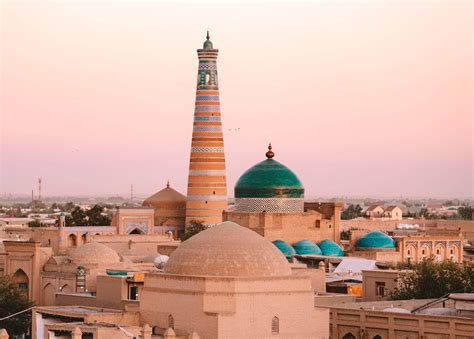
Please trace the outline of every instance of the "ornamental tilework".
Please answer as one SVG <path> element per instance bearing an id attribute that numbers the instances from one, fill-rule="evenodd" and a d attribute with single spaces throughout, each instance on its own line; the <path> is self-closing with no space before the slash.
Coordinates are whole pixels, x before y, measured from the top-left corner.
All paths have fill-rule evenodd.
<path id="1" fill-rule="evenodd" d="M 199 66 L 199 70 L 217 70 L 217 65 L 214 63 L 210 63 L 204 64 L 206 63 L 200 63 Z"/>
<path id="2" fill-rule="evenodd" d="M 199 125 L 195 125 L 193 128 L 193 132 L 218 132 L 222 133 L 222 127 L 220 126 L 213 126 Z"/>
<path id="3" fill-rule="evenodd" d="M 448 244 L 449 247 L 454 246 L 458 247 L 459 249 L 461 246 L 461 242 L 459 241 L 449 241 Z"/>
<path id="4" fill-rule="evenodd" d="M 191 152 L 194 153 L 222 153 L 224 152 L 224 148 L 222 147 L 192 147 Z"/>
<path id="5" fill-rule="evenodd" d="M 420 247 L 424 247 L 425 246 L 429 248 L 432 248 L 432 242 L 430 241 L 420 241 Z"/>
<path id="6" fill-rule="evenodd" d="M 435 241 L 435 247 L 439 245 L 445 248 L 446 248 L 446 241 Z"/>
<path id="7" fill-rule="evenodd" d="M 197 102 L 206 101 L 219 101 L 219 96 L 215 96 L 211 95 L 210 96 L 206 95 L 198 95 L 196 96 L 196 100 Z"/>
<path id="8" fill-rule="evenodd" d="M 264 212 L 271 213 L 300 213 L 304 211 L 304 199 L 296 198 L 235 198 L 235 211 L 240 212 L 253 212 L 260 213 Z"/>
<path id="9" fill-rule="evenodd" d="M 195 116 L 194 120 L 197 121 L 221 121 L 221 120 L 220 116 Z"/>
<path id="10" fill-rule="evenodd" d="M 196 106 L 195 108 L 195 112 L 220 112 L 220 107 L 215 105 L 211 106 Z"/>

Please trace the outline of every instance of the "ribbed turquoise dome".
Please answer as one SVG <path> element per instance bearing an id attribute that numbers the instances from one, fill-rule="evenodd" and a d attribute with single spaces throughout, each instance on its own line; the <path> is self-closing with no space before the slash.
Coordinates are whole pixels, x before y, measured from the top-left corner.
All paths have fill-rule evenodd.
<path id="1" fill-rule="evenodd" d="M 292 246 L 282 240 L 277 240 L 273 241 L 273 243 L 287 258 L 291 258 L 292 256 L 296 254 L 296 252 Z"/>
<path id="2" fill-rule="evenodd" d="M 274 155 L 269 145 L 269 150 L 266 155 L 267 159 L 255 165 L 246 171 L 239 179 L 235 187 L 235 198 L 304 198 L 304 188 L 301 182 L 298 178 L 289 168 L 277 161 L 272 159 Z"/>
<path id="3" fill-rule="evenodd" d="M 359 248 L 396 248 L 396 243 L 391 237 L 384 233 L 380 231 L 372 231 L 361 237 L 357 242 L 356 247 Z"/>
<path id="4" fill-rule="evenodd" d="M 344 256 L 344 253 L 340 246 L 335 243 L 334 241 L 326 239 L 326 240 L 321 241 L 318 245 L 321 250 L 323 255 L 326 256 Z"/>
<path id="5" fill-rule="evenodd" d="M 301 240 L 293 245 L 294 250 L 295 249 L 296 253 L 302 255 L 307 254 L 322 255 L 322 252 L 320 248 L 315 243 L 308 240 Z"/>

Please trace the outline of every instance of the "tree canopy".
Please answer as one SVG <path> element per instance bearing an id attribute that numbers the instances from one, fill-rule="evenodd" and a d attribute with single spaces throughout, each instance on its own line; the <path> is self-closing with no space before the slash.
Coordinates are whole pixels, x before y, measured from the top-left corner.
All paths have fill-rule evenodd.
<path id="1" fill-rule="evenodd" d="M 84 211 L 77 205 L 71 212 L 71 216 L 66 216 L 65 223 L 66 221 L 66 226 L 109 226 L 111 223 L 111 219 L 107 215 L 103 215 L 104 208 L 99 205 L 94 205 L 91 209 Z"/>
<path id="2" fill-rule="evenodd" d="M 359 204 L 355 205 L 351 204 L 341 213 L 341 219 L 344 220 L 348 220 L 356 218 L 362 216 L 362 208 Z"/>
<path id="3" fill-rule="evenodd" d="M 419 299 L 423 299 L 438 298 L 449 293 L 474 293 L 474 266 L 469 263 L 459 264 L 451 261 L 435 262 L 434 259 L 428 259 L 411 266 L 410 269 L 404 272 L 399 279 L 397 288 L 389 295 L 392 300 Z"/>
<path id="4" fill-rule="evenodd" d="M 0 278 L 0 319 L 32 307 L 33 303 L 29 301 L 26 294 L 18 288 L 18 286 L 12 281 L 10 277 L 4 276 Z M 0 322 L 0 328 L 5 328 L 10 335 L 20 335 L 27 332 L 31 324 L 31 311 L 29 311 L 18 315 Z"/>
<path id="5" fill-rule="evenodd" d="M 191 220 L 189 225 L 184 233 L 181 236 L 179 240 L 184 241 L 199 233 L 204 230 L 208 228 L 209 226 L 204 224 L 203 221 L 197 220 Z"/>

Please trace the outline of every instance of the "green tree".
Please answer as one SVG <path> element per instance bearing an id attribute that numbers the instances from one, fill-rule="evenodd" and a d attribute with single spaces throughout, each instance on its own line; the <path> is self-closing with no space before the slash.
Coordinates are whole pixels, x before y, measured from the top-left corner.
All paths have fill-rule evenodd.
<path id="1" fill-rule="evenodd" d="M 28 223 L 28 227 L 41 227 L 42 225 L 42 223 L 38 220 L 34 219 L 36 220 L 33 220 Z"/>
<path id="2" fill-rule="evenodd" d="M 458 208 L 458 214 L 461 219 L 466 220 L 473 220 L 473 218 L 474 208 L 469 206 L 463 206 Z"/>
<path id="3" fill-rule="evenodd" d="M 111 218 L 106 215 L 103 215 L 104 208 L 99 205 L 95 205 L 87 211 L 82 210 L 78 205 L 72 210 L 70 218 L 68 215 L 65 219 L 66 226 L 109 226 L 111 223 Z"/>
<path id="4" fill-rule="evenodd" d="M 432 258 L 413 265 L 412 269 L 403 273 L 398 282 L 398 286 L 390 295 L 391 300 L 420 299 L 424 299 L 437 298 L 449 293 L 457 293 L 459 292 L 470 293 L 474 292 L 474 266 L 468 263 L 460 264 L 451 261 L 435 262 Z"/>
<path id="5" fill-rule="evenodd" d="M 16 284 L 12 281 L 10 277 L 2 276 L 4 277 L 0 277 L 0 319 L 27 309 L 33 306 L 33 303 L 29 301 L 26 294 L 20 290 Z M 31 324 L 31 310 L 13 317 L 0 321 L 0 328 L 5 328 L 10 335 L 20 335 L 27 332 Z"/>
<path id="6" fill-rule="evenodd" d="M 206 230 L 209 226 L 204 224 L 203 221 L 199 220 L 191 220 L 190 223 L 185 232 L 181 235 L 180 240 L 184 241 L 201 232 L 202 231 Z"/>
<path id="7" fill-rule="evenodd" d="M 344 220 L 348 220 L 356 218 L 362 216 L 362 208 L 359 204 L 355 205 L 351 204 L 341 213 L 341 219 Z"/>

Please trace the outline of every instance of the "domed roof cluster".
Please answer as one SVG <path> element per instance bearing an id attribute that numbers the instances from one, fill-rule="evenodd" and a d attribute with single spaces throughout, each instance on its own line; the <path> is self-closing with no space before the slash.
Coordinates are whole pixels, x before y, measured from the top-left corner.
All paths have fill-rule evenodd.
<path id="1" fill-rule="evenodd" d="M 74 263 L 79 265 L 98 264 L 114 264 L 120 262 L 120 258 L 118 254 L 114 250 L 107 246 L 100 243 L 94 242 L 90 242 L 73 249 L 69 254 L 69 259 Z"/>
<path id="2" fill-rule="evenodd" d="M 371 249 L 375 248 L 382 249 L 389 249 L 396 248 L 396 243 L 391 237 L 384 233 L 380 231 L 371 231 L 363 236 L 358 240 L 356 244 L 356 248 L 361 249 Z"/>
<path id="3" fill-rule="evenodd" d="M 287 276 L 292 273 L 288 262 L 278 249 L 270 242 L 255 232 L 232 222 L 224 222 L 205 230 L 185 241 L 172 253 L 164 268 L 164 272 L 170 274 L 197 276 L 255 277 Z"/>
<path id="4" fill-rule="evenodd" d="M 297 242 L 292 246 L 284 241 L 282 240 L 276 240 L 272 242 L 287 258 L 291 258 L 295 254 L 303 255 L 307 254 L 311 255 L 334 256 L 344 256 L 344 253 L 340 246 L 334 242 L 330 240 L 324 240 L 317 244 L 309 240 L 302 240 Z"/>

